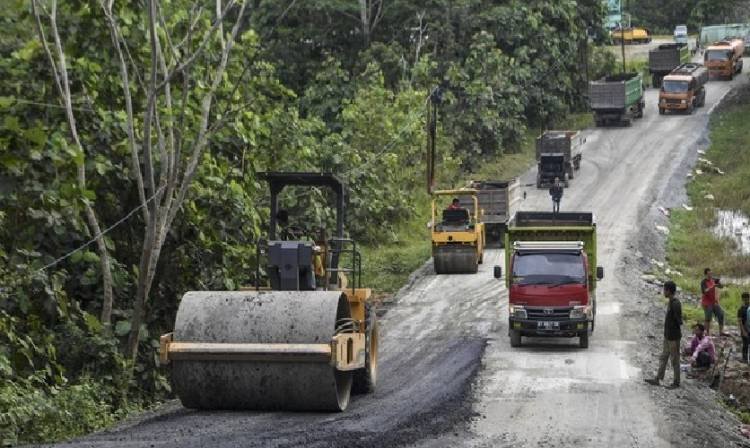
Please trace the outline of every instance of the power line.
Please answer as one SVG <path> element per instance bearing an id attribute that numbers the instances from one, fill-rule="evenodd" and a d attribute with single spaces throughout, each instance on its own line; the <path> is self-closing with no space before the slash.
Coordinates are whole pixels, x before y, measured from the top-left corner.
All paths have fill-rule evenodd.
<path id="1" fill-rule="evenodd" d="M 363 171 L 367 166 L 375 161 L 380 156 L 384 154 L 398 142 L 402 134 L 418 119 L 422 112 L 413 116 L 399 129 L 394 137 L 387 144 L 383 146 L 381 150 L 370 156 L 369 160 L 361 164 L 357 167 L 343 172 L 341 176 L 353 176 Z M 439 87 L 435 87 L 425 98 L 424 103 L 426 105 L 432 95 Z"/>
<path id="2" fill-rule="evenodd" d="M 143 203 L 133 209 L 120 219 L 96 235 L 91 239 L 82 245 L 49 263 L 36 271 L 37 273 L 42 272 L 51 267 L 54 266 L 97 241 L 98 238 L 105 235 L 129 219 L 134 214 L 141 209 L 149 204 L 166 186 L 162 186 L 150 197 Z"/>

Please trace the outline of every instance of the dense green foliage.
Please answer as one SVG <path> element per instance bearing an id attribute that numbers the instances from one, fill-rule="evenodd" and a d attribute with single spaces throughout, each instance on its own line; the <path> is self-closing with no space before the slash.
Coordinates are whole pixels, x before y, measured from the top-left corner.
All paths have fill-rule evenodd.
<path id="1" fill-rule="evenodd" d="M 128 412 L 170 395 L 168 382 L 156 361 L 156 336 L 171 328 L 180 295 L 188 289 L 234 289 L 255 279 L 255 240 L 262 236 L 268 211 L 265 186 L 256 173 L 267 170 L 332 171 L 343 178 L 350 189 L 347 227 L 353 236 L 373 247 L 396 240 L 400 231 L 415 233 L 414 223 L 424 215 L 425 108 L 428 94 L 439 86 L 442 97 L 438 145 L 442 183 L 450 183 L 485 160 L 502 163 L 502 155 L 517 153 L 527 132 L 581 107 L 587 76 L 597 76 L 612 67 L 612 57 L 590 49 L 585 32 L 599 32 L 601 1 L 481 0 L 369 1 L 376 13 L 363 24 L 356 1 L 330 0 L 287 2 L 256 0 L 248 4 L 241 31 L 214 99 L 208 145 L 199 162 L 196 177 L 159 256 L 138 358 L 130 362 L 122 352 L 130 330 L 145 218 L 136 209 L 140 204 L 128 147 L 126 105 L 117 58 L 100 3 L 92 0 L 64 1 L 58 6 L 57 20 L 70 75 L 70 89 L 84 153 L 74 144 L 28 0 L 8 0 L 0 20 L 0 324 L 0 437 L 4 442 L 56 440 L 99 428 Z M 144 1 L 118 3 L 115 10 L 132 75 L 130 90 L 136 111 L 143 111 L 151 53 Z M 214 37 L 196 62 L 192 78 L 174 82 L 174 108 L 184 107 L 185 117 L 176 117 L 160 103 L 167 128 L 181 122 L 180 139 L 196 140 L 202 95 L 208 88 L 222 46 Z M 172 0 L 158 4 L 175 48 L 197 48 L 213 23 L 213 1 L 194 9 L 192 1 Z M 104 238 L 112 260 L 114 300 L 111 333 L 99 317 L 102 305 L 102 264 L 95 244 L 57 260 L 92 238 L 83 213 L 85 204 L 92 204 L 104 228 L 119 223 Z M 282 201 L 299 223 L 309 227 L 331 225 L 326 193 L 317 190 L 302 195 L 291 192 Z M 371 258 L 380 265 L 373 272 L 399 271 L 393 282 L 403 281 L 398 252 Z M 136 114 L 133 127 L 140 138 L 144 132 L 144 117 Z M 87 175 L 86 188 L 81 188 L 75 174 L 81 166 Z M 236 7 L 227 15 L 227 29 L 237 14 Z M 423 251 L 404 261 L 410 267 Z M 196 34 L 186 32 L 194 22 Z"/>
<path id="2" fill-rule="evenodd" d="M 687 24 L 690 33 L 697 33 L 701 26 L 728 23 L 742 22 L 750 19 L 748 4 L 745 0 L 724 0 L 720 1 L 710 0 L 631 0 L 629 7 L 634 25 L 645 26 L 657 33 L 671 35 L 676 25 L 681 24 Z"/>

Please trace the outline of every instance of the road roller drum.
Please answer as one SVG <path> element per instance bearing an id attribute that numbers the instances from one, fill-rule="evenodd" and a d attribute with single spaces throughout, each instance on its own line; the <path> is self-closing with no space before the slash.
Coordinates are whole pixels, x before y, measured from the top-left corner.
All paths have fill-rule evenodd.
<path id="1" fill-rule="evenodd" d="M 476 273 L 478 269 L 478 255 L 475 247 L 467 245 L 444 245 L 435 247 L 433 252 L 435 273 L 440 274 Z"/>

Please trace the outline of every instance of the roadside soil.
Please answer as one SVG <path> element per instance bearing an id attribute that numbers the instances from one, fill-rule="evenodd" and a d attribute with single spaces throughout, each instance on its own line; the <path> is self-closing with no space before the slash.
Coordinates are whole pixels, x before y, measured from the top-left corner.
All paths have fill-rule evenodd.
<path id="1" fill-rule="evenodd" d="M 507 333 L 507 290 L 492 275 L 492 265 L 502 264 L 502 250 L 489 250 L 476 275 L 435 275 L 429 262 L 413 274 L 407 284 L 383 307 L 378 390 L 373 394 L 355 398 L 346 412 L 336 414 L 314 413 L 208 412 L 183 409 L 176 400 L 156 411 L 62 446 L 90 447 L 275 447 L 402 446 L 539 447 L 658 447 L 665 446 L 704 447 L 742 446 L 735 418 L 720 407 L 712 390 L 688 381 L 679 392 L 645 386 L 641 378 L 652 373 L 661 340 L 662 305 L 656 288 L 645 285 L 640 276 L 651 258 L 663 258 L 663 238 L 654 226 L 667 224 L 657 207 L 684 203 L 684 179 L 697 157 L 697 150 L 706 146 L 708 114 L 733 87 L 748 82 L 744 75 L 731 82 L 710 82 L 706 106 L 692 115 L 659 116 L 656 109 L 656 90 L 646 92 L 647 114 L 630 127 L 587 130 L 582 167 L 563 196 L 562 210 L 591 210 L 597 213 L 600 263 L 607 273 L 598 290 L 598 317 L 590 349 L 578 349 L 576 340 L 524 339 L 524 347 L 510 349 Z M 551 207 L 546 192 L 533 188 L 534 169 L 522 177 L 527 195 L 523 209 L 545 210 Z"/>

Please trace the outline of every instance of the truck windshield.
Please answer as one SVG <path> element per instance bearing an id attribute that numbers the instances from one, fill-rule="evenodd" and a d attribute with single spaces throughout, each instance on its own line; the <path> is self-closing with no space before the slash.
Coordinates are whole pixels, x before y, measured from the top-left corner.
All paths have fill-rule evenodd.
<path id="1" fill-rule="evenodd" d="M 705 59 L 708 61 L 725 61 L 729 59 L 730 52 L 725 50 L 709 50 L 706 52 Z"/>
<path id="2" fill-rule="evenodd" d="M 667 80 L 663 81 L 662 90 L 667 93 L 683 93 L 688 91 L 688 82 L 684 81 L 672 81 Z"/>
<path id="3" fill-rule="evenodd" d="M 579 254 L 567 253 L 531 253 L 527 254 L 516 254 L 513 263 L 513 284 L 521 285 L 542 284 L 574 283 L 584 284 L 586 279 L 583 257 Z"/>

